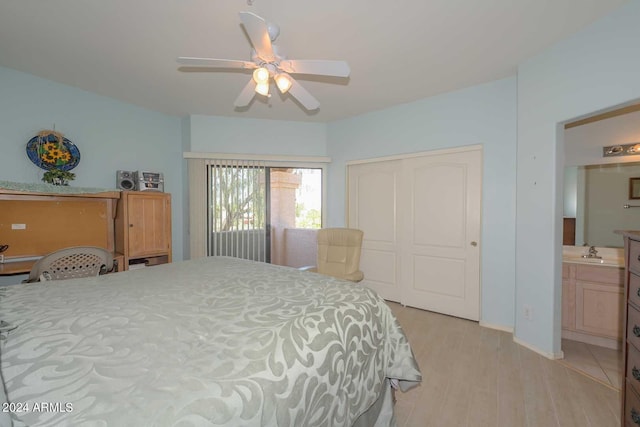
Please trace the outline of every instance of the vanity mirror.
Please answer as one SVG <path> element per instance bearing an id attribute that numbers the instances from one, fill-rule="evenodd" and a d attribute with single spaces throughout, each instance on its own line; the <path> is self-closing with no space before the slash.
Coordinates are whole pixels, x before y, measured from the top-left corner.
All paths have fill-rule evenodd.
<path id="1" fill-rule="evenodd" d="M 621 236 L 614 233 L 615 230 L 632 229 L 640 229 L 640 203 L 631 201 L 640 198 L 640 162 L 634 163 L 607 164 L 601 165 L 575 166 L 565 167 L 564 218 L 575 218 L 575 245 L 580 246 L 586 243 L 590 246 L 609 247 L 623 247 L 623 240 Z"/>

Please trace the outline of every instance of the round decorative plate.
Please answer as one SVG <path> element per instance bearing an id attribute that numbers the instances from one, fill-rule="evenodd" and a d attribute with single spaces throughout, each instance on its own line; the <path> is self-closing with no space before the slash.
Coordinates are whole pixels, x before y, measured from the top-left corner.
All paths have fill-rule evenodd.
<path id="1" fill-rule="evenodd" d="M 64 171 L 68 171 L 76 167 L 80 160 L 80 153 L 78 148 L 70 141 L 64 137 L 61 145 L 58 139 L 54 134 L 49 134 L 45 136 L 36 136 L 27 142 L 26 151 L 29 158 L 35 165 L 45 170 L 58 169 Z"/>

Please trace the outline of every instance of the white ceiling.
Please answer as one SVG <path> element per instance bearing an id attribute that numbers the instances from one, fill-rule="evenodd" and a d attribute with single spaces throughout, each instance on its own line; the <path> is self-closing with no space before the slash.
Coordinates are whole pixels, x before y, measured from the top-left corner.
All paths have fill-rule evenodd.
<path id="1" fill-rule="evenodd" d="M 628 0 L 319 0 L 75 0 L 0 0 L 0 65 L 175 116 L 194 114 L 325 122 L 339 119 L 514 75 L 518 64 L 611 11 Z M 237 72 L 181 72 L 175 59 L 179 56 L 250 60 L 250 46 L 239 20 L 238 11 L 251 11 L 280 26 L 281 31 L 276 43 L 293 59 L 325 59 L 346 60 L 352 69 L 348 81 L 297 77 L 298 81 L 320 101 L 320 110 L 309 114 L 289 96 L 274 95 L 265 102 L 258 95 L 248 109 L 234 111 L 233 102 L 251 75 Z"/>

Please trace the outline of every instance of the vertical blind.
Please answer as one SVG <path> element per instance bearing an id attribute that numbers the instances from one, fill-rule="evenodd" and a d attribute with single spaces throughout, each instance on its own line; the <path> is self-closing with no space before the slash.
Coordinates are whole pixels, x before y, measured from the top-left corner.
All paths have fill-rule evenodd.
<path id="1" fill-rule="evenodd" d="M 266 184 L 268 180 L 268 171 L 263 161 L 253 160 L 206 160 L 207 170 L 207 193 L 208 228 L 207 255 L 229 256 L 265 262 L 270 262 L 269 253 L 267 203 L 268 190 Z"/>
<path id="2" fill-rule="evenodd" d="M 213 234 L 216 221 L 211 216 L 213 203 L 216 196 L 212 183 L 214 182 L 212 170 L 218 170 L 218 177 L 222 176 L 224 167 L 235 165 L 244 165 L 245 169 L 261 169 L 268 174 L 268 167 L 298 167 L 321 168 L 332 160 L 328 157 L 310 156 L 303 157 L 295 156 L 238 154 L 222 153 L 198 153 L 186 152 L 182 155 L 187 159 L 189 188 L 188 192 L 189 202 L 189 223 L 188 230 L 189 250 L 188 259 L 195 259 L 212 255 L 211 246 L 215 244 L 215 250 L 226 246 L 221 243 L 222 238 Z M 263 253 L 267 254 L 269 249 L 267 239 L 262 246 Z M 239 253 L 256 253 L 245 248 Z M 256 223 L 254 218 L 253 224 L 245 224 L 245 228 Z M 230 160 L 235 158 L 246 159 L 248 160 Z M 265 223 L 269 223 L 268 217 Z"/>

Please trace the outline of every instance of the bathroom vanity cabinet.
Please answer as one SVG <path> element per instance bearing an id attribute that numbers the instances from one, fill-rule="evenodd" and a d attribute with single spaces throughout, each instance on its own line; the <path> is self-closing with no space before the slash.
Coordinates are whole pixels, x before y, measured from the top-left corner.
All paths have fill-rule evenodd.
<path id="1" fill-rule="evenodd" d="M 564 262 L 563 266 L 562 289 L 562 337 L 573 340 L 615 349 L 621 348 L 623 326 L 622 321 L 624 294 L 624 268 Z"/>

